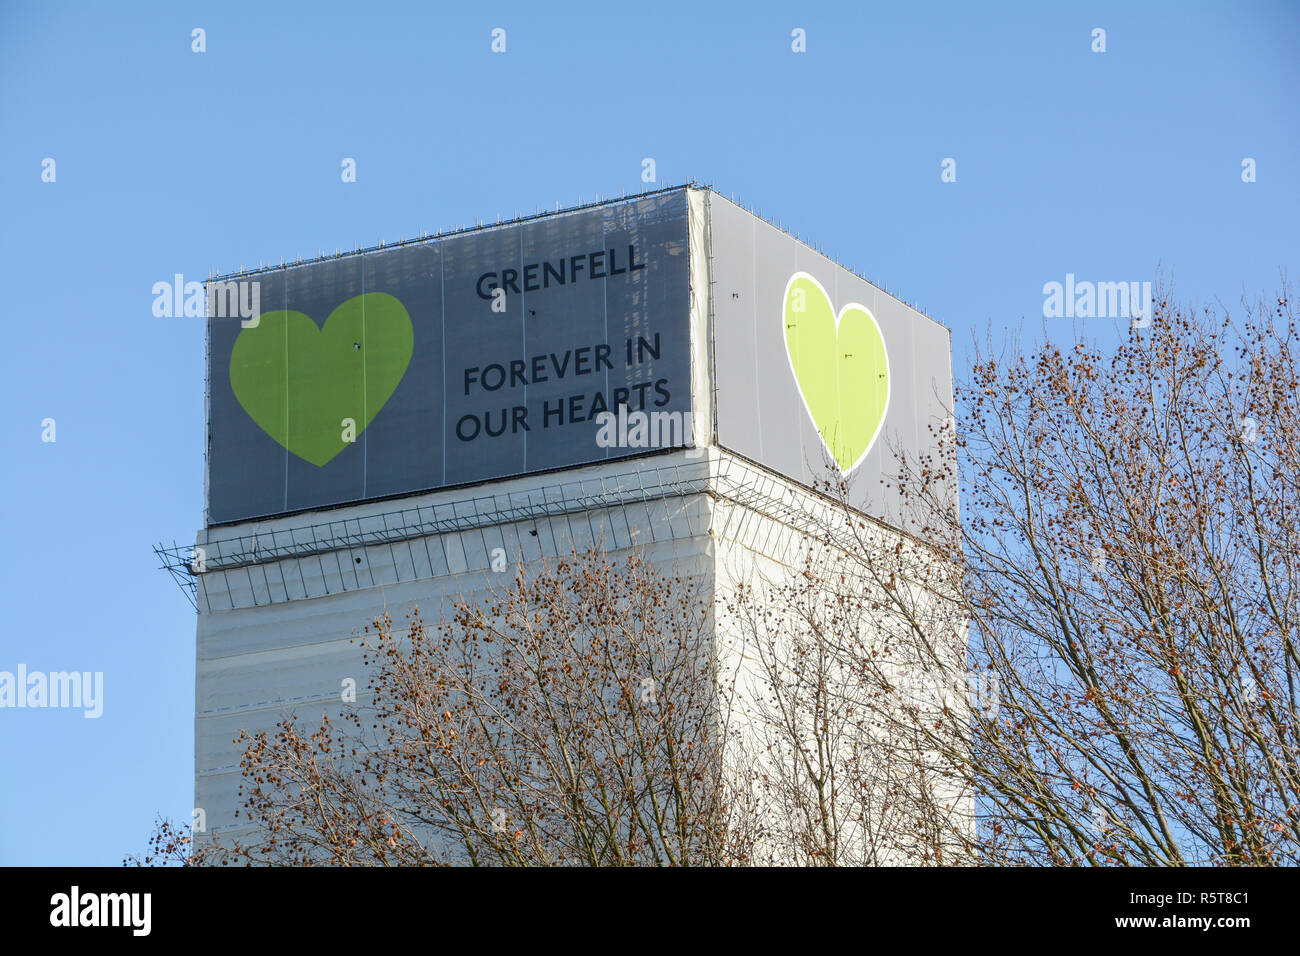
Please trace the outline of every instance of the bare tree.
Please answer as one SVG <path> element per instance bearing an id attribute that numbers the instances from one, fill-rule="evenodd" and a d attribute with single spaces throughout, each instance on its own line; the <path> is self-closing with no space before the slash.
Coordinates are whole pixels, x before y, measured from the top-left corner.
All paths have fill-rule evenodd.
<path id="1" fill-rule="evenodd" d="M 860 664 L 853 701 L 869 706 L 872 722 L 926 738 L 910 757 L 916 768 L 957 772 L 962 790 L 977 794 L 980 825 L 968 850 L 983 862 L 1045 864 L 1271 864 L 1300 862 L 1300 748 L 1295 679 L 1300 598 L 1299 497 L 1300 384 L 1294 315 L 1285 293 L 1269 307 L 1249 306 L 1239 320 L 1222 310 L 1189 311 L 1162 297 L 1149 330 L 1136 328 L 1110 353 L 1086 344 L 981 350 L 964 390 L 960 429 L 938 429 L 939 455 L 906 463 L 898 478 L 916 534 L 887 536 L 855 512 L 843 514 L 859 543 L 840 549 L 856 572 L 810 570 L 803 589 L 824 607 L 847 608 L 815 643 L 841 670 Z M 873 620 L 871 644 L 856 644 L 855 618 Z M 967 673 L 950 657 L 970 629 Z M 960 510 L 951 489 L 960 470 L 964 492 Z M 828 524 L 825 545 L 839 542 Z M 827 489 L 844 501 L 847 488 Z"/>
<path id="2" fill-rule="evenodd" d="M 192 833 L 189 827 L 174 823 L 171 819 L 160 816 L 155 820 L 155 828 L 149 839 L 147 848 L 143 854 L 128 854 L 123 860 L 123 865 L 133 867 L 151 867 L 199 865 L 203 858 L 194 856 Z"/>
<path id="3" fill-rule="evenodd" d="M 209 860 L 309 864 L 702 865 L 745 863 L 750 849 L 743 795 L 724 778 L 722 758 L 728 727 L 728 694 L 716 678 L 709 597 L 698 580 L 660 573 L 635 549 L 616 565 L 598 549 L 544 565 L 492 589 L 486 599 L 458 599 L 438 627 L 426 627 L 417 610 L 400 630 L 384 616 L 364 636 L 374 699 L 340 728 L 327 717 L 315 731 L 303 731 L 292 718 L 281 721 L 274 733 L 244 734 L 245 811 L 259 826 L 257 837 L 227 849 L 208 849 Z"/>
<path id="4" fill-rule="evenodd" d="M 752 574 L 726 589 L 722 600 L 727 631 L 734 635 L 736 660 L 749 663 L 739 683 L 737 722 L 754 757 L 748 782 L 762 811 L 766 847 L 772 861 L 825 866 L 974 863 L 978 860 L 973 823 L 973 788 L 953 764 L 968 757 L 970 733 L 965 723 L 965 625 L 954 589 L 955 564 L 934 549 L 845 506 L 838 513 L 829 501 L 820 508 L 821 532 L 803 540 L 791 565 Z M 951 694 L 953 679 L 962 681 L 961 694 Z"/>
<path id="5" fill-rule="evenodd" d="M 637 551 L 616 565 L 597 550 L 520 575 L 484 600 L 462 600 L 432 629 L 415 614 L 401 630 L 385 617 L 366 635 L 375 701 L 338 729 L 327 719 L 310 735 L 286 718 L 276 732 L 245 737 L 246 812 L 261 826 L 258 841 L 228 849 L 205 843 L 202 862 L 568 864 L 1294 864 L 1300 861 L 1300 731 L 1296 701 L 1300 607 L 1300 393 L 1295 317 L 1286 292 L 1264 308 L 1189 310 L 1162 293 L 1148 328 L 1132 328 L 1113 350 L 1087 343 L 979 350 L 951 424 L 935 425 L 935 453 L 903 463 L 895 480 L 906 507 L 898 528 L 854 510 L 844 478 L 820 488 L 796 557 L 720 581 L 716 595 L 700 580 L 662 575 Z"/>

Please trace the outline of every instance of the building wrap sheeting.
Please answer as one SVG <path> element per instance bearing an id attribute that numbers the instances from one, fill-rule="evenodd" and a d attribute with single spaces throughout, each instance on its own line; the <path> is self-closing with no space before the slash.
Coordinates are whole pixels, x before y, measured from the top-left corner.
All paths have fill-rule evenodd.
<path id="1" fill-rule="evenodd" d="M 208 525 L 226 523 L 596 462 L 643 452 L 645 447 L 598 441 L 600 411 L 691 413 L 690 296 L 687 191 L 676 190 L 602 206 L 222 280 L 256 284 L 260 314 L 253 319 L 209 313 Z M 658 447 L 677 447 L 690 441 L 680 428 L 656 436 Z"/>
<path id="2" fill-rule="evenodd" d="M 848 477 L 852 502 L 864 512 L 903 528 L 907 523 L 894 481 L 900 453 L 914 460 L 933 450 L 953 403 L 949 330 L 791 236 L 709 189 L 682 187 L 627 200 L 234 278 L 258 284 L 261 315 L 253 326 L 238 316 L 209 318 L 208 525 L 220 525 L 602 462 L 682 446 L 718 445 L 807 485 L 839 475 Z M 677 420 L 656 422 L 645 436 L 603 433 L 599 414 L 625 410 L 668 414 Z"/>
<path id="3" fill-rule="evenodd" d="M 849 480 L 851 502 L 867 514 L 911 531 L 897 488 L 899 454 L 916 463 L 920 455 L 933 452 L 952 409 L 951 345 L 948 329 L 766 221 L 713 192 L 708 193 L 713 299 L 714 396 L 716 401 L 716 443 L 806 485 L 843 475 Z"/>

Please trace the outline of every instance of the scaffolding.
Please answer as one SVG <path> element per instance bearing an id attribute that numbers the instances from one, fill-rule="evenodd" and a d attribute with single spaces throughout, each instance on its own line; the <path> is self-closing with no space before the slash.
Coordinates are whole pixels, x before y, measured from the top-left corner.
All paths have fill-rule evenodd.
<path id="1" fill-rule="evenodd" d="M 620 547 L 710 534 L 740 540 L 748 535 L 748 517 L 758 515 L 785 528 L 806 534 L 848 538 L 848 526 L 827 521 L 828 500 L 744 459 L 711 448 L 701 459 L 569 480 L 526 489 L 411 506 L 379 513 L 226 536 L 227 528 L 207 528 L 194 546 L 158 544 L 154 551 L 196 610 L 211 611 L 282 602 L 487 568 L 500 558 L 527 560 L 595 544 Z M 720 501 L 732 507 L 712 507 Z"/>

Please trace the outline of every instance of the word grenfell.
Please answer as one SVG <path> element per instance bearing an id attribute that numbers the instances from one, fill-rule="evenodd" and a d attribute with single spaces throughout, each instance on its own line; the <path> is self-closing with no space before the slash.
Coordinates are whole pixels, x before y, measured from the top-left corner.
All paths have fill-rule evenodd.
<path id="1" fill-rule="evenodd" d="M 52 909 L 49 919 L 51 926 L 63 928 L 88 927 L 130 927 L 134 936 L 148 936 L 151 931 L 151 893 L 81 893 L 78 886 L 73 885 L 68 893 L 55 893 L 50 900 Z"/>
<path id="2" fill-rule="evenodd" d="M 83 716 L 88 719 L 98 719 L 103 713 L 103 672 L 28 672 L 25 664 L 18 664 L 17 673 L 0 670 L 0 708 L 60 708 L 83 709 Z"/>
<path id="3" fill-rule="evenodd" d="M 493 290 L 500 288 L 509 293 L 531 292 L 578 281 L 583 278 L 593 280 L 619 276 L 645 269 L 645 262 L 637 262 L 635 244 L 628 244 L 626 259 L 622 259 L 622 251 L 614 249 L 581 253 L 566 258 L 523 265 L 521 269 L 508 268 L 482 273 L 476 283 L 476 294 L 483 300 L 493 300 Z"/>

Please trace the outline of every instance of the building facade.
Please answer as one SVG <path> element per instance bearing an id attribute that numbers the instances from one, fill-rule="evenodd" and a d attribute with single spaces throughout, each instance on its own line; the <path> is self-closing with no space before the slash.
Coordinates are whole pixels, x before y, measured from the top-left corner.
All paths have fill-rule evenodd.
<path id="1" fill-rule="evenodd" d="M 713 583 L 719 596 L 756 572 L 773 581 L 795 574 L 801 543 L 826 534 L 835 510 L 818 488 L 828 477 L 844 480 L 850 508 L 886 535 L 911 532 L 909 513 L 887 480 L 901 455 L 926 455 L 952 404 L 950 334 L 941 325 L 710 189 L 691 186 L 223 279 L 209 283 L 207 512 L 194 546 L 162 551 L 197 605 L 195 807 L 204 835 L 240 835 L 238 732 L 268 729 L 290 712 L 309 725 L 345 707 L 340 688 L 367 686 L 356 634 L 387 609 L 397 620 L 414 605 L 434 616 L 448 599 L 483 594 L 497 572 L 587 548 L 644 548 L 656 563 Z M 720 624 L 715 643 L 723 669 L 745 666 L 737 637 Z"/>

